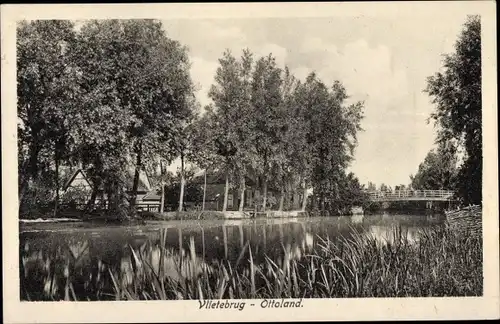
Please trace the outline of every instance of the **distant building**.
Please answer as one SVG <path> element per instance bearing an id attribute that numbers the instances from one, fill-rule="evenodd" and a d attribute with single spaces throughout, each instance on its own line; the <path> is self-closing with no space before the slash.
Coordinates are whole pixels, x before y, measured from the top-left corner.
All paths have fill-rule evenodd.
<path id="1" fill-rule="evenodd" d="M 225 177 L 224 172 L 215 170 L 207 173 L 207 180 L 205 203 L 205 210 L 222 210 L 224 200 L 225 184 Z M 257 185 L 256 181 L 250 177 L 246 177 L 245 182 L 246 187 L 244 194 L 244 210 L 254 210 L 256 204 L 260 207 L 262 196 L 261 187 Z M 241 198 L 239 187 L 239 183 L 230 182 L 230 187 L 228 193 L 227 206 L 227 210 L 238 210 Z M 280 196 L 280 191 L 269 183 L 267 191 L 267 198 L 269 202 L 275 202 L 269 209 L 277 209 L 279 204 Z M 205 169 L 194 174 L 190 182 L 200 185 L 203 189 L 205 173 Z M 300 209 L 302 201 L 302 195 L 295 193 L 290 198 L 291 209 Z M 186 201 L 186 204 L 192 205 L 194 203 L 200 204 L 202 202 L 190 202 Z"/>
<path id="2" fill-rule="evenodd" d="M 70 201 L 78 205 L 88 203 L 91 197 L 93 189 L 93 185 L 90 179 L 86 175 L 83 169 L 77 169 L 72 172 L 63 186 L 59 196 L 64 200 Z M 139 208 L 143 207 L 151 209 L 158 209 L 161 202 L 161 195 L 157 194 L 156 190 L 153 190 L 150 181 L 148 174 L 140 171 L 136 203 Z M 129 170 L 127 176 L 126 193 L 130 194 L 133 186 L 134 170 Z M 97 191 L 96 205 L 107 206 L 107 202 L 102 198 L 105 197 L 103 188 L 99 188 Z"/>

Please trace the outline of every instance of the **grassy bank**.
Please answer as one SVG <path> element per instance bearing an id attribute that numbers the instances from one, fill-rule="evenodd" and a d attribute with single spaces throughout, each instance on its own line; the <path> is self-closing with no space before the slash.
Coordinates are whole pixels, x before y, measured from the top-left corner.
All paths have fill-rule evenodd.
<path id="1" fill-rule="evenodd" d="M 480 296 L 483 289 L 482 264 L 482 239 L 478 236 L 457 235 L 451 231 L 443 228 L 422 233 L 417 243 L 411 243 L 400 230 L 395 230 L 392 239 L 385 243 L 367 235 L 355 235 L 354 239 L 334 241 L 322 239 L 313 250 L 305 254 L 284 248 L 283 258 L 273 260 L 267 258 L 261 263 L 254 262 L 254 252 L 246 245 L 236 262 L 222 261 L 207 262 L 197 255 L 192 243 L 189 251 L 182 253 L 165 248 L 165 234 L 160 235 L 159 242 L 148 242 L 138 249 L 130 248 L 130 253 L 114 265 L 108 265 L 100 260 L 92 259 L 88 262 L 73 250 L 61 248 L 52 255 L 35 260 L 23 256 L 21 267 L 21 300 L 111 300 L 158 299 L 278 298 L 377 297 Z"/>
<path id="2" fill-rule="evenodd" d="M 84 213 L 80 211 L 71 211 L 59 212 L 56 216 L 53 212 L 24 214 L 20 215 L 20 219 L 27 220 L 48 220 L 60 218 L 68 218 L 87 221 L 115 223 L 127 223 L 131 221 L 148 220 L 160 220 L 164 221 L 173 220 L 206 220 L 229 219 L 262 218 L 275 218 L 298 217 L 323 216 L 325 215 L 313 214 L 307 212 L 293 211 L 288 211 L 280 212 L 276 211 L 260 212 L 256 213 L 248 211 L 243 212 L 233 211 L 222 212 L 220 211 L 178 211 L 164 212 L 140 211 L 133 215 L 127 215 L 109 214 L 104 211 L 89 213 Z"/>
<path id="3" fill-rule="evenodd" d="M 145 211 L 138 214 L 142 219 L 151 220 L 206 220 L 229 219 L 267 218 L 276 218 L 299 217 L 310 217 L 309 213 L 298 211 L 282 211 L 284 212 L 275 211 L 259 212 L 255 213 L 252 211 L 246 211 L 242 212 L 236 211 L 229 211 L 225 212 L 219 211 L 184 211 L 180 212 L 176 211 L 172 212 L 166 212 L 162 213 Z"/>

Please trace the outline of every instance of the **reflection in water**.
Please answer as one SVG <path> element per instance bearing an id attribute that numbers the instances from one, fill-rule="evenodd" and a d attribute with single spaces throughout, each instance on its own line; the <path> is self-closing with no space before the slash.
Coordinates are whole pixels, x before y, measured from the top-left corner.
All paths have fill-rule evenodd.
<path id="1" fill-rule="evenodd" d="M 195 223 L 157 223 L 140 227 L 114 227 L 68 228 L 54 232 L 20 232 L 20 246 L 21 296 L 25 299 L 43 300 L 51 296 L 67 299 L 74 295 L 87 296 L 91 299 L 112 299 L 112 288 L 115 282 L 125 286 L 133 285 L 133 274 L 141 276 L 151 272 L 167 277 L 177 282 L 196 277 L 203 273 L 211 273 L 216 262 L 242 263 L 249 262 L 249 250 L 256 265 L 268 258 L 280 266 L 287 265 L 290 260 L 299 260 L 310 253 L 321 237 L 335 242 L 341 238 L 351 238 L 354 232 L 373 237 L 383 242 L 390 242 L 395 238 L 389 234 L 394 226 L 400 226 L 411 243 L 418 239 L 417 229 L 441 224 L 442 218 L 433 216 L 396 216 L 386 215 L 370 216 L 356 215 L 347 217 L 295 219 L 291 221 L 284 219 L 245 220 Z M 110 271 L 120 276 L 115 278 L 109 276 Z M 146 260 L 145 264 L 137 260 Z"/>
<path id="2" fill-rule="evenodd" d="M 203 260 L 203 258 L 198 256 L 194 253 L 187 255 L 184 249 L 179 253 L 172 250 L 167 250 L 161 251 L 162 247 L 158 246 L 148 246 L 140 248 L 137 252 L 135 249 L 131 249 L 132 257 L 122 256 L 120 264 L 120 269 L 122 285 L 129 286 L 133 284 L 132 280 L 135 273 L 141 276 L 144 271 L 151 271 L 162 276 L 167 277 L 177 282 L 183 279 L 192 279 L 204 272 L 212 273 L 212 267 Z M 146 269 L 136 256 L 140 253 L 142 261 L 146 261 Z M 134 263 L 138 268 L 134 271 Z M 190 241 L 193 242 L 193 236 Z"/>
<path id="3" fill-rule="evenodd" d="M 385 244 L 388 243 L 394 243 L 398 239 L 398 235 L 402 235 L 402 237 L 406 237 L 409 243 L 416 243 L 418 240 L 419 229 L 410 227 L 402 229 L 394 226 L 390 227 L 378 225 L 371 225 L 366 235 L 367 237 L 374 238 L 381 243 Z"/>
<path id="4" fill-rule="evenodd" d="M 355 224 L 359 224 L 363 222 L 364 216 L 364 215 L 360 214 L 362 215 L 355 215 L 351 216 L 351 222 Z"/>

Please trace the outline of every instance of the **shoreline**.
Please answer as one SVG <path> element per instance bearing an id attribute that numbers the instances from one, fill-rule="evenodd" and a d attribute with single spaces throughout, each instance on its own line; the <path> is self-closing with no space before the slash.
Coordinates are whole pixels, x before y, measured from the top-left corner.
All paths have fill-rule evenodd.
<path id="1" fill-rule="evenodd" d="M 425 212 L 418 210 L 414 212 L 404 211 L 384 211 L 382 210 L 377 213 L 370 212 L 340 215 L 323 215 L 319 213 L 305 211 L 277 211 L 257 212 L 257 213 L 246 211 L 228 211 L 224 212 L 218 211 L 185 211 L 181 212 L 177 211 L 160 213 L 158 212 L 139 212 L 137 215 L 122 219 L 115 216 L 100 214 L 87 214 L 83 215 L 79 212 L 66 213 L 58 217 L 46 217 L 40 216 L 36 218 L 20 218 L 19 223 L 29 224 L 44 223 L 85 222 L 84 223 L 102 222 L 117 223 L 123 223 L 143 221 L 163 221 L 186 220 L 241 220 L 264 219 L 288 219 L 318 217 L 331 218 L 358 217 L 368 217 L 381 214 L 390 216 L 393 215 L 417 215 L 421 216 L 438 215 L 444 216 L 450 213 L 458 212 L 468 210 L 468 206 L 463 208 L 440 212 L 433 211 Z"/>

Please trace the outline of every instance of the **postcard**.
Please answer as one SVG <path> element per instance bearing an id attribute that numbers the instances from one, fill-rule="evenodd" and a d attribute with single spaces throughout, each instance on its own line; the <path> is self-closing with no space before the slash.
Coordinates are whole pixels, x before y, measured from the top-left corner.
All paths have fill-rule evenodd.
<path id="1" fill-rule="evenodd" d="M 493 1 L 405 2 L 379 2 L 317 3 L 97 4 L 2 5 L 2 115 L 3 300 L 5 323 L 140 322 L 467 319 L 495 319 L 500 317 L 497 143 L 496 24 Z"/>

